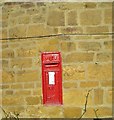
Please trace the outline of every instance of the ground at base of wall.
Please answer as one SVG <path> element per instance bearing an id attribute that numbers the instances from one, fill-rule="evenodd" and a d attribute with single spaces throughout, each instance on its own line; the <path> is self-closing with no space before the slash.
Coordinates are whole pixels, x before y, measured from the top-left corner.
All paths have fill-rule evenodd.
<path id="1" fill-rule="evenodd" d="M 54 119 L 61 120 L 113 120 L 114 118 L 81 118 L 83 119 L 75 118 L 19 118 L 16 120 L 56 120 Z M 4 118 L 1 120 L 15 120 L 17 119 L 9 118 Z"/>

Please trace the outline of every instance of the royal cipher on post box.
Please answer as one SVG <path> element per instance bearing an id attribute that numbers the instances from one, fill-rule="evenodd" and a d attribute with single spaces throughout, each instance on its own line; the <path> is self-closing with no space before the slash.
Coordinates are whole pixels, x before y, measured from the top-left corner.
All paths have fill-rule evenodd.
<path id="1" fill-rule="evenodd" d="M 60 52 L 43 52 L 41 56 L 42 64 L 42 83 L 43 99 L 43 104 L 48 105 L 61 105 L 63 104 L 62 99 L 62 73 L 61 56 Z"/>

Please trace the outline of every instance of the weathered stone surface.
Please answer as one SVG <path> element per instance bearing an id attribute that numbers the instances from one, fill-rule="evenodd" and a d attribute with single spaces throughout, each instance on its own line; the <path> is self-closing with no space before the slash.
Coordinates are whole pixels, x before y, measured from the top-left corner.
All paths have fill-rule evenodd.
<path id="1" fill-rule="evenodd" d="M 17 82 L 24 82 L 37 81 L 38 79 L 38 71 L 34 71 L 36 70 L 32 71 L 21 71 L 17 73 Z"/>
<path id="2" fill-rule="evenodd" d="M 42 106 L 39 108 L 39 116 L 42 116 L 42 118 L 61 118 L 62 116 L 61 111 L 62 113 L 62 108 L 58 106 L 48 106 L 50 107 L 44 106 L 46 107 Z"/>
<path id="3" fill-rule="evenodd" d="M 28 27 L 27 36 L 33 36 L 44 35 L 48 35 L 55 34 L 56 33 L 55 29 L 48 27 L 44 27 L 44 25 L 31 25 Z"/>
<path id="4" fill-rule="evenodd" d="M 111 41 L 108 41 L 104 42 L 105 49 L 111 50 L 112 52 L 112 48 L 113 42 Z"/>
<path id="5" fill-rule="evenodd" d="M 16 50 L 18 58 L 19 57 L 35 57 L 37 54 L 37 49 L 33 47 L 27 48 L 22 47 Z"/>
<path id="6" fill-rule="evenodd" d="M 81 111 L 82 113 L 81 108 L 73 107 L 65 107 L 64 110 L 64 117 L 67 118 L 73 118 L 74 117 L 79 118 L 81 115 Z"/>
<path id="7" fill-rule="evenodd" d="M 39 97 L 26 97 L 27 106 L 28 105 L 37 105 L 41 102 Z"/>
<path id="8" fill-rule="evenodd" d="M 62 51 L 65 52 L 75 51 L 76 49 L 76 44 L 73 42 L 67 42 L 63 41 L 65 42 L 61 42 L 61 46 L 60 46 Z"/>
<path id="9" fill-rule="evenodd" d="M 112 104 L 113 96 L 113 92 L 110 88 L 110 90 L 107 90 L 105 94 L 106 94 L 106 100 L 107 104 Z"/>
<path id="10" fill-rule="evenodd" d="M 99 2 L 98 5 L 98 7 L 103 8 L 111 8 L 112 6 L 112 2 Z"/>
<path id="11" fill-rule="evenodd" d="M 112 85 L 112 81 L 111 80 L 109 81 L 105 81 L 101 82 L 101 85 L 104 87 L 111 87 Z"/>
<path id="12" fill-rule="evenodd" d="M 98 110 L 99 117 L 103 117 L 103 116 L 107 115 L 107 117 L 112 116 L 112 108 L 110 107 L 99 107 L 99 112 Z"/>
<path id="13" fill-rule="evenodd" d="M 5 95 L 2 99 L 2 104 L 6 106 L 16 105 L 20 105 L 24 104 L 24 101 L 22 97 L 18 96 L 6 96 L 5 98 Z"/>
<path id="14" fill-rule="evenodd" d="M 54 11 L 56 10 L 52 11 L 49 11 L 48 15 L 47 24 L 51 26 L 64 26 L 65 24 L 64 12 L 60 11 Z"/>
<path id="15" fill-rule="evenodd" d="M 7 71 L 3 71 L 2 74 L 2 82 L 5 83 L 11 83 L 15 82 L 15 78 L 13 72 Z"/>
<path id="16" fill-rule="evenodd" d="M 75 82 L 64 82 L 63 85 L 64 88 L 77 88 L 77 83 Z"/>
<path id="17" fill-rule="evenodd" d="M 87 27 L 86 29 L 86 33 L 90 33 L 92 34 L 99 33 L 97 34 L 101 33 L 105 33 L 110 31 L 109 30 L 107 26 L 99 26 L 97 27 Z"/>
<path id="18" fill-rule="evenodd" d="M 25 25 L 20 25 L 22 26 L 15 27 L 10 29 L 9 32 L 9 36 L 12 37 L 26 37 L 26 29 L 27 29 Z"/>
<path id="19" fill-rule="evenodd" d="M 99 51 L 101 48 L 101 44 L 97 42 L 79 42 L 78 45 L 79 49 L 83 50 L 84 51 Z"/>
<path id="20" fill-rule="evenodd" d="M 77 52 L 73 52 L 75 53 L 71 53 L 66 56 L 66 58 L 65 62 L 69 63 L 76 62 L 82 62 L 87 61 L 85 62 L 93 61 L 93 55 L 95 54 L 91 53 L 85 53 L 79 52 L 81 53 Z"/>
<path id="21" fill-rule="evenodd" d="M 80 24 L 83 25 L 99 25 L 101 23 L 101 19 L 102 15 L 101 17 L 101 11 L 99 10 L 94 10 L 90 11 L 92 10 L 88 10 L 83 12 L 80 14 Z"/>
<path id="22" fill-rule="evenodd" d="M 112 24 L 112 9 L 106 9 L 104 15 L 104 22 L 107 24 Z"/>
<path id="23" fill-rule="evenodd" d="M 66 27 L 64 28 L 60 28 L 61 33 L 64 34 L 74 34 L 83 33 L 83 29 L 80 27 Z"/>
<path id="24" fill-rule="evenodd" d="M 17 58 L 10 61 L 11 63 L 11 68 L 15 68 L 13 69 L 17 68 L 21 68 L 22 69 L 23 68 L 27 68 L 32 67 L 32 59 L 22 59 L 24 58 L 20 59 L 19 58 L 17 59 Z"/>
<path id="25" fill-rule="evenodd" d="M 31 91 L 29 90 L 17 90 L 16 92 L 15 90 L 15 95 L 21 96 L 25 96 L 23 97 L 30 95 L 31 93 Z"/>
<path id="26" fill-rule="evenodd" d="M 81 89 L 72 89 L 70 90 L 66 90 L 65 89 L 63 98 L 64 102 L 64 105 L 67 106 L 71 106 L 75 107 L 79 106 L 83 106 L 85 102 L 85 97 L 87 93 L 83 88 L 83 90 Z M 88 106 L 92 105 L 93 104 L 92 99 L 92 94 L 90 94 L 88 100 Z"/>
<path id="27" fill-rule="evenodd" d="M 0 12 L 0 18 L 2 19 L 0 22 L 3 27 L 0 31 L 1 39 L 6 38 L 15 37 L 19 39 L 9 39 L 0 40 L 0 47 L 2 48 L 0 51 L 0 89 L 1 87 L 0 94 L 3 99 L 0 98 L 0 103 L 7 112 L 12 112 L 16 111 L 19 115 L 20 118 L 75 118 L 79 118 L 83 112 L 84 107 L 88 90 L 92 89 L 89 95 L 87 103 L 87 110 L 83 118 L 96 118 L 94 110 L 97 109 L 98 117 L 107 118 L 112 118 L 112 102 L 114 103 L 112 99 L 113 90 L 112 89 L 112 38 L 110 34 L 102 34 L 105 33 L 112 32 L 111 21 L 112 23 L 112 3 L 106 2 L 101 3 L 93 2 L 73 2 L 68 3 L 56 2 L 48 3 L 40 2 L 36 3 L 26 2 L 28 3 L 20 2 L 6 2 L 2 7 L 2 15 Z M 62 58 L 63 98 L 63 105 L 59 106 L 47 106 L 43 105 L 42 97 L 42 89 L 41 56 L 41 52 L 50 52 L 54 52 L 58 51 L 61 52 Z M 21 39 L 17 37 L 29 37 Z"/>
<path id="28" fill-rule="evenodd" d="M 94 101 L 95 105 L 102 105 L 103 103 L 103 97 L 104 91 L 101 89 L 95 89 L 94 92 Z"/>
<path id="29" fill-rule="evenodd" d="M 84 8 L 94 8 L 92 9 L 96 8 L 97 4 L 94 2 L 86 2 L 84 6 L 86 7 Z"/>
<path id="30" fill-rule="evenodd" d="M 26 3 L 21 4 L 21 7 L 24 8 L 30 8 L 35 6 L 34 3 L 30 2 Z"/>
<path id="31" fill-rule="evenodd" d="M 26 15 L 22 16 L 18 18 L 18 23 L 21 24 L 29 24 L 30 22 L 30 16 Z"/>
<path id="32" fill-rule="evenodd" d="M 99 86 L 99 82 L 97 81 L 85 81 L 87 82 L 82 82 L 80 83 L 80 87 L 85 88 L 93 87 L 92 88 L 94 87 L 98 87 Z"/>
<path id="33" fill-rule="evenodd" d="M 11 49 L 5 49 L 7 50 L 3 50 L 2 53 L 2 58 L 13 58 L 14 56 L 14 51 Z"/>
<path id="34" fill-rule="evenodd" d="M 84 80 L 85 78 L 85 70 L 83 65 L 70 65 L 66 66 L 63 66 L 63 76 L 64 80 Z"/>
<path id="35" fill-rule="evenodd" d="M 77 12 L 75 11 L 70 11 L 68 14 L 68 25 L 75 26 L 73 25 L 77 25 Z"/>
<path id="36" fill-rule="evenodd" d="M 0 65 L 2 61 L 2 67 L 5 68 L 5 67 L 8 68 L 9 66 L 9 61 L 7 60 L 2 60 L 0 63 Z"/>
<path id="37" fill-rule="evenodd" d="M 23 84 L 12 84 L 11 87 L 13 89 L 22 89 L 23 88 Z"/>
<path id="38" fill-rule="evenodd" d="M 112 65 L 110 64 L 102 64 L 104 65 L 100 64 L 89 64 L 87 70 L 88 68 L 88 80 L 102 80 L 100 81 L 105 80 L 112 80 Z"/>
<path id="39" fill-rule="evenodd" d="M 112 61 L 112 53 L 98 53 L 97 56 L 97 61 L 105 62 Z"/>

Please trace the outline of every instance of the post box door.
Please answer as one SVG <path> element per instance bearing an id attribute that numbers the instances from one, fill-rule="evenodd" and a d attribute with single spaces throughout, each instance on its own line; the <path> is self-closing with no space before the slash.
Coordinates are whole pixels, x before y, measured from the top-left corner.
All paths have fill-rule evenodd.
<path id="1" fill-rule="evenodd" d="M 58 104 L 60 102 L 59 97 L 60 99 L 60 95 L 59 92 L 60 94 L 59 89 L 59 82 L 57 78 L 58 78 L 58 72 L 46 72 L 45 76 L 46 74 L 46 90 L 47 88 L 46 95 L 46 103 L 51 104 Z M 54 73 L 52 75 L 54 76 L 54 80 L 51 75 L 50 74 L 50 73 Z M 51 79 L 52 81 L 49 80 Z M 49 77 L 51 76 L 51 78 Z"/>

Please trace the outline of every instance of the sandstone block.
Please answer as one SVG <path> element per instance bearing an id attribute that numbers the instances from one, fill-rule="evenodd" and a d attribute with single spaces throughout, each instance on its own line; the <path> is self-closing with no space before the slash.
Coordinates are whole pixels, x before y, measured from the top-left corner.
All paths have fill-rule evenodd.
<path id="1" fill-rule="evenodd" d="M 85 98 L 86 100 L 85 95 L 86 97 L 87 93 L 84 88 L 83 90 L 81 89 L 70 89 L 68 90 L 64 90 L 64 95 L 63 98 L 65 107 L 67 104 L 67 106 L 71 106 L 71 105 L 75 107 L 80 106 L 84 106 L 85 102 Z M 93 105 L 92 96 L 91 92 L 88 98 L 88 106 Z"/>
<path id="2" fill-rule="evenodd" d="M 18 23 L 21 24 L 29 24 L 30 22 L 30 16 L 24 15 L 22 18 L 22 16 L 18 18 Z"/>
<path id="3" fill-rule="evenodd" d="M 41 101 L 40 102 L 40 97 L 26 97 L 27 106 L 28 105 L 38 105 Z"/>
<path id="4" fill-rule="evenodd" d="M 61 42 L 61 50 L 65 52 L 75 51 L 76 49 L 76 44 L 73 42 Z"/>
<path id="5" fill-rule="evenodd" d="M 99 82 L 97 81 L 89 81 L 87 82 L 82 82 L 80 83 L 80 87 L 85 88 L 93 87 L 91 88 L 95 87 L 98 87 L 99 86 Z"/>
<path id="6" fill-rule="evenodd" d="M 94 34 L 97 33 L 102 33 L 109 32 L 109 30 L 107 26 L 100 26 L 96 27 L 87 27 L 86 29 L 86 33 Z"/>
<path id="7" fill-rule="evenodd" d="M 83 33 L 83 29 L 80 27 L 67 27 L 63 28 L 60 28 L 61 33 L 64 34 L 70 34 Z"/>
<path id="8" fill-rule="evenodd" d="M 24 109 L 23 105 L 18 105 L 20 106 L 16 106 L 4 107 L 4 108 L 7 113 L 10 112 L 15 113 L 13 112 L 18 113 L 20 114 L 20 113 L 24 112 L 25 109 Z M 19 115 L 19 116 L 20 116 L 21 115 Z"/>
<path id="9" fill-rule="evenodd" d="M 112 81 L 111 80 L 109 81 L 105 81 L 101 82 L 101 85 L 104 87 L 111 87 L 112 85 Z"/>
<path id="10" fill-rule="evenodd" d="M 71 26 L 73 25 L 77 25 L 77 12 L 75 11 L 71 11 L 69 12 L 67 18 L 68 16 L 68 22 L 67 20 L 69 26 L 70 24 Z"/>
<path id="11" fill-rule="evenodd" d="M 2 60 L 2 68 L 6 68 L 4 67 L 8 68 L 9 66 L 9 61 L 7 60 Z M 1 61 L 0 63 L 1 65 Z"/>
<path id="12" fill-rule="evenodd" d="M 87 67 L 88 71 L 88 80 L 112 80 L 112 65 L 110 64 L 103 64 L 105 65 L 97 64 L 89 64 L 88 69 Z"/>
<path id="13" fill-rule="evenodd" d="M 24 58 L 21 59 L 17 58 L 19 59 L 15 58 L 17 59 L 12 59 L 11 62 L 11 68 L 16 68 L 14 67 L 19 68 L 27 68 L 32 67 L 32 59 L 26 58 L 28 59 L 22 59 Z"/>
<path id="14" fill-rule="evenodd" d="M 63 79 L 66 80 L 84 80 L 85 78 L 85 70 L 83 65 L 75 65 L 71 66 L 73 65 L 69 65 L 67 66 L 63 66 Z"/>
<path id="15" fill-rule="evenodd" d="M 39 14 L 39 10 L 33 7 L 34 8 L 27 9 L 26 11 L 27 15 L 34 15 Z"/>
<path id="16" fill-rule="evenodd" d="M 104 15 L 104 22 L 107 24 L 112 24 L 112 9 L 106 9 Z"/>
<path id="17" fill-rule="evenodd" d="M 34 88 L 34 84 L 32 83 L 27 83 L 29 84 L 24 84 L 24 88 L 27 89 Z"/>
<path id="18" fill-rule="evenodd" d="M 18 23 L 18 19 L 16 18 L 12 18 L 14 19 L 10 18 L 8 25 L 8 26 L 13 27 L 17 25 Z"/>
<path id="19" fill-rule="evenodd" d="M 106 94 L 106 101 L 107 103 L 112 105 L 113 96 L 111 95 L 113 94 L 112 90 L 107 90 L 105 94 Z"/>
<path id="20" fill-rule="evenodd" d="M 17 90 L 16 92 L 15 90 L 15 95 L 22 96 L 24 96 L 31 95 L 31 91 L 29 90 Z"/>
<path id="21" fill-rule="evenodd" d="M 4 96 L 2 99 L 2 104 L 5 106 L 17 105 L 21 105 L 24 104 L 23 98 L 19 96 Z"/>
<path id="22" fill-rule="evenodd" d="M 12 84 L 11 87 L 13 89 L 22 89 L 23 87 L 23 85 L 21 84 Z"/>
<path id="23" fill-rule="evenodd" d="M 81 115 L 81 111 L 82 113 L 81 108 L 73 107 L 65 107 L 64 110 L 64 117 L 67 118 L 79 118 Z"/>
<path id="24" fill-rule="evenodd" d="M 17 82 L 28 82 L 37 81 L 38 79 L 38 74 L 39 76 L 38 71 L 33 71 L 29 70 L 31 71 L 21 71 L 17 73 Z"/>
<path id="25" fill-rule="evenodd" d="M 45 17 L 46 15 L 44 13 L 44 16 L 41 12 L 40 14 L 38 14 L 32 17 L 32 22 L 35 23 L 44 23 L 46 19 Z"/>
<path id="26" fill-rule="evenodd" d="M 10 13 L 11 18 L 12 17 L 16 17 L 21 16 L 25 14 L 25 11 L 21 9 L 17 9 L 19 10 L 16 10 Z"/>
<path id="27" fill-rule="evenodd" d="M 79 48 L 80 49 L 84 51 L 98 51 L 102 48 L 101 47 L 100 43 L 96 42 L 79 42 L 78 46 Z"/>
<path id="28" fill-rule="evenodd" d="M 94 99 L 95 105 L 102 105 L 103 103 L 103 97 L 104 91 L 101 89 L 95 89 L 94 92 Z"/>
<path id="29" fill-rule="evenodd" d="M 9 37 L 26 37 L 26 29 L 27 29 L 25 25 L 23 25 L 9 29 Z"/>
<path id="30" fill-rule="evenodd" d="M 3 29 L 2 32 L 0 30 L 1 38 L 7 38 L 7 30 L 5 29 Z"/>
<path id="31" fill-rule="evenodd" d="M 12 72 L 8 71 L 3 71 L 2 74 L 2 82 L 5 83 L 11 83 L 15 82 L 14 74 Z"/>
<path id="32" fill-rule="evenodd" d="M 5 90 L 5 95 L 13 95 L 13 90 L 7 90 L 6 92 Z"/>
<path id="33" fill-rule="evenodd" d="M 9 89 L 10 87 L 10 85 L 6 85 L 2 84 L 2 89 Z"/>
<path id="34" fill-rule="evenodd" d="M 94 2 L 86 2 L 85 4 L 85 8 L 96 8 L 97 4 Z"/>
<path id="35" fill-rule="evenodd" d="M 98 7 L 103 8 L 111 8 L 112 6 L 112 2 L 99 2 Z"/>
<path id="36" fill-rule="evenodd" d="M 35 6 L 34 3 L 30 2 L 26 3 L 21 4 L 21 7 L 27 9 L 25 8 L 30 8 Z"/>
<path id="37" fill-rule="evenodd" d="M 65 19 L 64 12 L 60 11 L 57 11 L 53 10 L 54 11 L 49 11 L 48 14 L 47 25 L 54 26 L 64 26 L 65 24 Z"/>
<path id="38" fill-rule="evenodd" d="M 113 43 L 112 41 L 108 41 L 104 42 L 105 49 L 110 50 L 112 51 L 112 47 Z"/>
<path id="39" fill-rule="evenodd" d="M 65 2 L 61 4 L 58 4 L 58 9 L 63 10 L 72 10 L 83 9 L 84 8 L 84 4 L 80 2 L 72 2 L 74 3 L 70 2 L 69 3 L 68 5 L 67 2 Z M 56 6 L 57 6 L 57 5 L 56 4 Z"/>
<path id="40" fill-rule="evenodd" d="M 107 117 L 109 117 L 107 116 L 112 117 L 112 108 L 108 107 L 99 107 L 98 113 L 100 118 L 101 117 L 102 117 L 106 115 Z"/>
<path id="41" fill-rule="evenodd" d="M 87 109 L 87 110 L 84 116 L 86 118 L 92 118 L 97 117 L 95 115 L 95 111 L 94 113 L 95 108 L 90 107 L 88 108 Z"/>
<path id="42" fill-rule="evenodd" d="M 77 88 L 77 83 L 73 82 L 64 82 L 63 84 L 64 88 Z"/>
<path id="43" fill-rule="evenodd" d="M 97 56 L 97 61 L 104 62 L 112 61 L 112 53 L 98 53 Z"/>
<path id="44" fill-rule="evenodd" d="M 13 58 L 14 56 L 14 51 L 11 49 L 6 49 L 2 51 L 2 58 Z"/>
<path id="45" fill-rule="evenodd" d="M 27 106 L 26 112 L 29 116 L 30 117 L 34 118 L 35 116 L 38 117 L 42 117 L 40 116 L 39 115 L 39 107 L 33 106 Z M 22 115 L 25 116 L 25 115 L 26 114 Z"/>
<path id="46" fill-rule="evenodd" d="M 22 57 L 35 57 L 37 54 L 37 49 L 33 47 L 27 48 L 22 47 L 16 50 L 17 53 L 17 56 Z M 31 60 L 30 59 L 30 61 L 31 61 Z"/>
<path id="47" fill-rule="evenodd" d="M 62 116 L 61 111 L 62 113 L 62 108 L 58 106 L 52 106 L 46 107 L 42 106 L 39 108 L 39 112 L 40 114 L 39 115 L 43 118 L 61 118 Z"/>
<path id="48" fill-rule="evenodd" d="M 94 54 L 92 53 L 85 53 L 79 52 L 81 53 L 78 52 L 74 52 L 76 53 L 71 53 L 66 56 L 66 61 L 64 61 L 68 63 L 75 62 L 82 62 L 87 61 L 85 62 L 93 61 L 93 58 Z"/>
<path id="49" fill-rule="evenodd" d="M 83 12 L 80 14 L 80 24 L 83 25 L 99 25 L 101 22 L 101 11 L 99 10 L 94 10 L 90 11 L 92 10 L 88 10 Z"/>
<path id="50" fill-rule="evenodd" d="M 45 25 L 30 25 L 28 28 L 27 36 L 34 36 L 43 35 L 47 35 L 56 34 L 56 32 L 54 28 L 46 27 L 43 26 Z"/>

